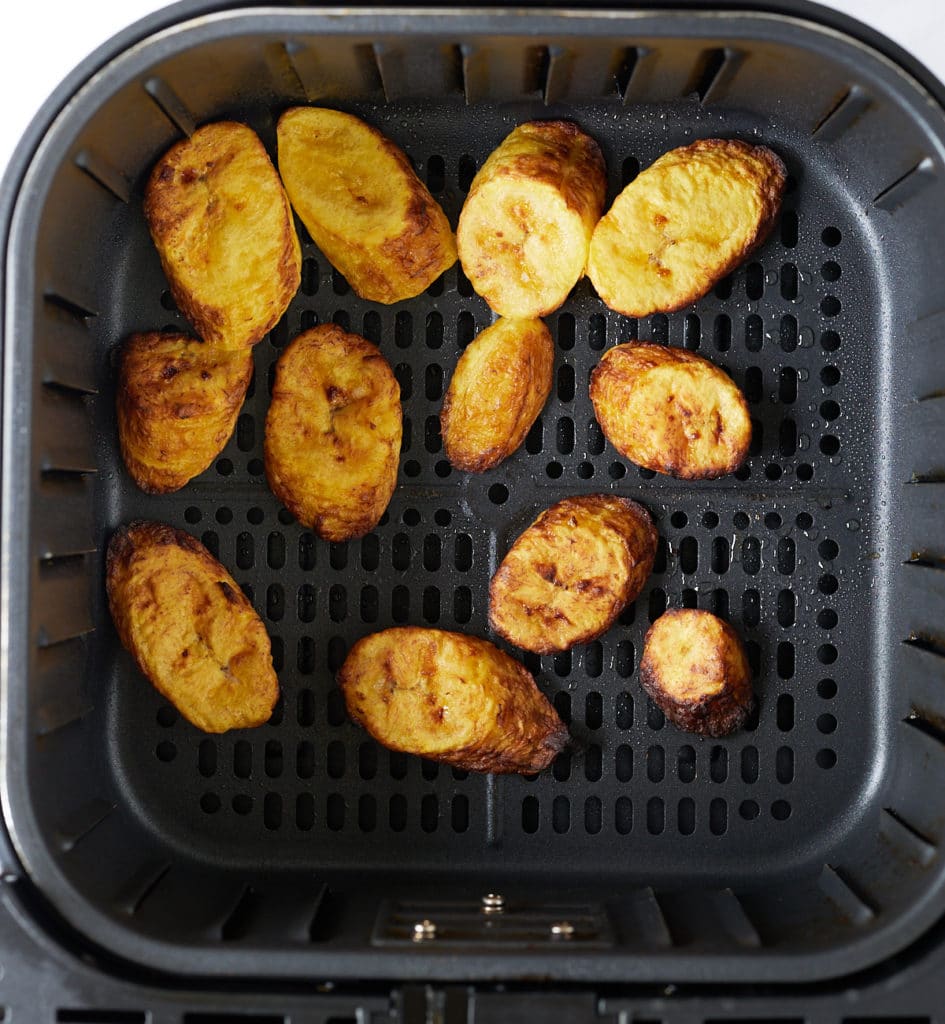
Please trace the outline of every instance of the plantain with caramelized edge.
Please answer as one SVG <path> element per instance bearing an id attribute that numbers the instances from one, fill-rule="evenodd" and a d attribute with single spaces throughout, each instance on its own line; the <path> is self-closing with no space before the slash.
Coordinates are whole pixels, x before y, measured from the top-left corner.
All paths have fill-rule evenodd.
<path id="1" fill-rule="evenodd" d="M 685 479 L 712 479 L 735 471 L 746 458 L 751 440 L 751 422 L 745 396 L 724 372 L 704 358 L 688 351 L 649 343 L 631 343 L 612 347 L 591 374 L 590 396 L 599 423 L 605 436 L 622 456 L 649 470 Z"/>
<path id="2" fill-rule="evenodd" d="M 501 316 L 526 319 L 543 316 L 558 308 L 584 273 L 591 235 L 603 209 L 606 189 L 606 168 L 598 143 L 570 121 L 534 121 L 517 126 L 490 156 L 475 177 L 462 210 L 457 231 L 458 254 L 464 271 L 477 293 Z"/>
<path id="3" fill-rule="evenodd" d="M 471 472 L 483 472 L 496 466 L 518 448 L 541 411 L 553 385 L 554 345 L 549 331 L 542 321 L 500 319 L 477 336 L 460 357 L 445 397 L 440 416 L 442 436 L 448 459 L 455 468 Z"/>
<path id="4" fill-rule="evenodd" d="M 153 686 L 191 723 L 209 734 L 261 725 L 269 719 L 280 692 L 272 661 L 270 640 L 260 618 L 226 569 L 192 536 L 159 522 L 135 522 L 116 531 L 109 544 L 106 563 L 106 583 L 110 611 L 119 636 Z"/>
<path id="5" fill-rule="evenodd" d="M 376 345 L 331 323 L 304 332 L 289 344 L 279 359 L 265 429 L 265 470 L 272 491 L 295 517 L 325 540 L 341 541 L 362 536 L 376 526 L 389 502 L 396 484 L 402 433 L 402 416 L 399 387 L 389 364 Z"/>
<path id="6" fill-rule="evenodd" d="M 595 494 L 564 499 L 541 514 L 515 541 L 490 582 L 489 624 L 500 636 L 517 646 L 539 654 L 562 651 L 593 640 L 609 629 L 627 604 L 637 597 L 652 569 L 657 545 L 657 532 L 646 509 L 631 500 L 611 495 Z"/>
<path id="7" fill-rule="evenodd" d="M 324 108 L 292 108 L 281 116 L 277 130 L 279 168 L 294 209 L 329 262 L 342 273 L 354 291 L 364 299 L 388 304 L 417 296 L 457 260 L 454 237 L 444 212 L 417 176 L 405 154 L 377 130 L 352 115 Z"/>
<path id="8" fill-rule="evenodd" d="M 714 737 L 724 736 L 742 727 L 754 707 L 749 664 L 739 637 L 730 625 L 708 612 L 695 609 L 674 609 L 666 612 L 651 626 L 645 638 L 640 670 L 641 683 L 645 691 L 673 724 L 686 731 Z"/>
<path id="9" fill-rule="evenodd" d="M 221 122 L 200 127 L 191 137 L 174 145 L 157 163 L 146 186 L 144 207 L 148 225 L 176 303 L 204 341 L 222 348 L 237 349 L 252 346 L 279 322 L 300 284 L 301 254 L 289 203 L 279 177 L 257 135 L 243 123 Z"/>
<path id="10" fill-rule="evenodd" d="M 586 271 L 600 298 L 615 311 L 635 317 L 678 310 L 698 300 L 767 238 L 778 215 L 786 180 L 786 166 L 772 150 L 734 140 L 707 139 L 667 152 L 626 187 L 593 231 Z"/>
<path id="11" fill-rule="evenodd" d="M 463 770 L 498 773 L 533 773 L 545 769 L 569 741 L 566 728 L 525 667 L 484 639 L 430 628 L 400 627 L 369 635 L 354 644 L 339 672 L 339 681 L 350 716 L 384 746 L 446 763 Z"/>
<path id="12" fill-rule="evenodd" d="M 116 404 L 120 448 L 128 472 L 143 491 L 154 494 L 175 492 L 209 466 L 231 436 L 253 372 L 252 351 L 222 351 L 182 334 L 152 332 L 132 335 L 120 348 Z"/>

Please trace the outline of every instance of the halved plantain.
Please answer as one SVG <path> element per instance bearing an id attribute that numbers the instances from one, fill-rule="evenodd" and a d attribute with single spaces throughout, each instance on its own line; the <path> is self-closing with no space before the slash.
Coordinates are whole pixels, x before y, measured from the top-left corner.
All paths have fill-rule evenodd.
<path id="1" fill-rule="evenodd" d="M 614 310 L 633 317 L 681 309 L 701 297 L 767 238 L 779 212 L 787 172 L 781 159 L 770 149 L 733 140 L 705 139 L 666 153 L 623 190 L 593 231 L 586 271 L 601 299 Z"/>
<path id="2" fill-rule="evenodd" d="M 647 343 L 618 344 L 607 352 L 591 375 L 590 395 L 596 415 L 605 436 L 622 456 L 648 469 L 684 479 L 711 479 L 733 472 L 746 458 L 751 440 L 751 423 L 745 396 L 724 372 L 702 357 L 685 350 Z"/>
<path id="3" fill-rule="evenodd" d="M 363 638 L 354 645 L 340 670 L 339 681 L 350 716 L 384 746 L 453 765 L 464 770 L 498 773 L 530 773 L 544 770 L 569 741 L 566 728 L 525 667 L 487 641 L 480 638 L 428 628 L 405 627 L 389 629 Z"/>
<path id="4" fill-rule="evenodd" d="M 356 293 L 364 299 L 389 304 L 418 295 L 456 261 L 455 239 L 445 214 L 415 173 L 405 154 L 378 131 L 356 117 L 335 110 L 314 108 L 292 108 L 281 116 L 278 126 L 278 158 L 280 171 L 293 206 L 311 236 L 331 264 L 340 271 Z"/>
<path id="5" fill-rule="evenodd" d="M 459 220 L 457 242 L 462 268 L 475 289 L 499 315 L 514 318 L 536 318 L 559 308 L 584 272 L 591 235 L 603 208 L 606 189 L 606 167 L 598 144 L 570 121 L 534 121 L 517 126 L 488 159 L 474 178 Z"/>
<path id="6" fill-rule="evenodd" d="M 252 350 L 224 351 L 181 334 L 151 332 L 132 335 L 121 347 L 116 401 L 119 439 L 125 465 L 138 486 L 147 493 L 168 493 L 176 491 L 209 466 L 231 436 L 253 372 Z"/>
<path id="7" fill-rule="evenodd" d="M 496 466 L 518 448 L 545 404 L 553 383 L 554 344 L 549 331 L 542 321 L 500 319 L 477 336 L 460 357 L 445 397 L 440 417 L 442 437 L 449 461 L 457 468 L 471 472 L 483 472 Z"/>
<path id="8" fill-rule="evenodd" d="M 754 707 L 749 664 L 739 637 L 730 625 L 708 612 L 695 609 L 674 609 L 666 612 L 651 626 L 645 638 L 643 655 L 640 666 L 640 678 L 643 688 L 671 722 L 683 730 L 715 737 L 726 735 L 742 727 Z"/>
<path id="9" fill-rule="evenodd" d="M 402 416 L 399 387 L 389 364 L 376 345 L 331 323 L 311 329 L 295 338 L 279 358 L 265 430 L 265 468 L 271 490 L 297 519 L 327 541 L 340 541 L 359 537 L 373 529 L 385 511 L 396 484 L 402 432 Z"/>
<path id="10" fill-rule="evenodd" d="M 106 581 L 110 611 L 122 644 L 132 653 L 144 675 L 191 723 L 206 732 L 215 733 L 261 725 L 269 719 L 280 692 L 272 662 L 270 640 L 260 618 L 226 569 L 195 538 L 170 526 L 154 522 L 136 522 L 115 532 L 107 552 Z"/>
<path id="11" fill-rule="evenodd" d="M 205 342 L 224 348 L 245 348 L 257 343 L 280 320 L 300 284 L 301 254 L 289 203 L 278 176 L 259 138 L 245 124 L 221 122 L 200 127 L 190 138 L 174 145 L 156 164 L 145 189 L 145 215 L 177 305 Z"/>
<path id="12" fill-rule="evenodd" d="M 489 623 L 499 635 L 519 647 L 541 654 L 566 650 L 599 637 L 610 628 L 626 605 L 636 598 L 653 568 L 658 534 L 646 509 L 631 500 L 610 495 L 597 494 L 564 499 L 541 514 L 517 539 L 494 574 L 490 587 Z"/>

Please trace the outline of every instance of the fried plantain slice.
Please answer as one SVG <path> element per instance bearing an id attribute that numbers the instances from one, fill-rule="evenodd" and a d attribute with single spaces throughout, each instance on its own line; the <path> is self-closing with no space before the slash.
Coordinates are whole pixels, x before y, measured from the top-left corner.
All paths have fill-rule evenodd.
<path id="1" fill-rule="evenodd" d="M 478 294 L 501 316 L 523 319 L 541 317 L 560 307 L 584 272 L 591 234 L 601 214 L 606 192 L 606 167 L 598 144 L 570 121 L 534 121 L 517 126 L 487 160 L 475 177 L 462 210 L 457 231 L 457 245 L 463 270 Z"/>
<path id="2" fill-rule="evenodd" d="M 444 212 L 417 176 L 405 154 L 377 130 L 356 117 L 333 109 L 298 107 L 284 112 L 278 124 L 278 157 L 280 171 L 293 206 L 311 236 L 331 264 L 342 273 L 354 291 L 364 299 L 389 304 L 418 295 L 456 261 L 455 239 Z"/>
<path id="3" fill-rule="evenodd" d="M 289 203 L 276 171 L 258 137 L 247 126 L 234 122 L 220 122 L 202 126 L 189 138 L 174 145 L 155 165 L 146 187 L 144 207 L 148 225 L 177 305 L 207 344 L 235 350 L 253 345 L 275 326 L 287 308 L 300 283 L 301 253 Z"/>
<path id="4" fill-rule="evenodd" d="M 280 692 L 272 662 L 270 640 L 260 618 L 226 569 L 196 540 L 184 532 L 157 522 L 136 522 L 117 530 L 109 544 L 106 565 L 106 585 L 111 614 L 122 644 L 131 652 L 145 677 L 195 726 L 210 734 L 261 725 L 269 719 Z"/>
<path id="5" fill-rule="evenodd" d="M 175 492 L 206 469 L 225 446 L 232 433 L 252 375 L 253 361 L 251 350 L 223 351 L 181 334 L 151 332 L 133 335 L 121 346 L 116 401 L 119 441 L 125 465 L 138 486 L 148 494 Z"/>
<path id="6" fill-rule="evenodd" d="M 385 511 L 396 484 L 402 433 L 402 416 L 399 387 L 389 364 L 376 345 L 331 323 L 304 332 L 289 344 L 279 359 L 265 429 L 265 466 L 270 488 L 296 518 L 327 541 L 340 541 L 359 537 L 373 529 Z"/>
<path id="7" fill-rule="evenodd" d="M 454 467 L 471 472 L 483 472 L 496 466 L 519 447 L 544 406 L 553 384 L 554 345 L 549 331 L 542 321 L 500 319 L 477 336 L 461 355 L 448 388 L 440 414 L 441 432 L 448 459 Z"/>
<path id="8" fill-rule="evenodd" d="M 752 429 L 747 403 L 741 391 L 724 372 L 702 357 L 685 350 L 647 343 L 618 344 L 607 352 L 591 375 L 590 394 L 596 417 L 607 439 L 622 456 L 649 470 L 685 479 L 712 479 L 735 471 L 748 455 Z"/>
<path id="9" fill-rule="evenodd" d="M 739 637 L 730 625 L 708 612 L 695 609 L 674 609 L 666 612 L 651 626 L 645 638 L 643 656 L 640 666 L 640 680 L 645 691 L 673 724 L 686 731 L 717 737 L 726 735 L 742 727 L 754 707 L 749 665 Z"/>
<path id="10" fill-rule="evenodd" d="M 516 540 L 491 580 L 489 614 L 491 627 L 503 638 L 521 648 L 541 654 L 566 650 L 606 633 L 626 605 L 639 594 L 652 569 L 657 543 L 657 532 L 647 511 L 635 502 L 612 495 L 594 494 L 564 499 L 541 514 Z"/>
<path id="11" fill-rule="evenodd" d="M 339 681 L 351 718 L 386 747 L 443 762 L 465 770 L 498 773 L 530 773 L 544 770 L 568 742 L 568 731 L 525 667 L 484 639 L 430 628 L 399 627 L 366 636 L 354 645 L 340 670 Z"/>
<path id="12" fill-rule="evenodd" d="M 625 188 L 593 231 L 586 272 L 601 299 L 614 310 L 635 317 L 681 309 L 701 297 L 766 239 L 777 219 L 786 180 L 785 165 L 772 150 L 734 140 L 707 139 L 667 152 Z"/>

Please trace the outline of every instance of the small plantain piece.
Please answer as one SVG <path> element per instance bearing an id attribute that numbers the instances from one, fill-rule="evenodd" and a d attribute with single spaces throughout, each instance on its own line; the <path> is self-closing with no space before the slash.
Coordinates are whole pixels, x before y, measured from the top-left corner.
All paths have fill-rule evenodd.
<path id="1" fill-rule="evenodd" d="M 659 536 L 646 509 L 631 500 L 611 495 L 594 494 L 564 499 L 545 511 L 518 537 L 491 580 L 489 618 L 492 629 L 515 646 L 540 654 L 563 651 L 598 638 L 610 628 L 626 605 L 637 597 L 652 569 Z"/>
<path id="2" fill-rule="evenodd" d="M 251 129 L 236 122 L 218 122 L 201 127 L 188 139 L 174 145 L 159 161 L 151 173 L 145 192 L 145 215 L 176 303 L 204 341 L 222 348 L 237 349 L 252 346 L 274 327 L 285 312 L 300 283 L 301 253 L 287 196 L 262 143 Z"/>
<path id="3" fill-rule="evenodd" d="M 671 722 L 684 731 L 715 737 L 724 736 L 742 727 L 755 705 L 748 662 L 741 642 L 735 630 L 727 623 L 708 612 L 695 609 L 672 609 L 660 616 L 646 634 L 640 669 L 642 687 Z"/>
<path id="4" fill-rule="evenodd" d="M 707 139 L 667 152 L 626 187 L 594 229 L 586 271 L 600 298 L 613 310 L 634 317 L 678 310 L 698 300 L 767 238 L 778 215 L 786 180 L 786 166 L 772 150 L 734 140 Z"/>
<path id="5" fill-rule="evenodd" d="M 209 733 L 259 726 L 269 719 L 280 692 L 272 663 L 270 639 L 260 618 L 226 569 L 200 543 L 185 532 L 157 522 L 135 522 L 116 531 L 109 544 L 106 565 L 106 583 L 110 611 L 122 644 L 132 653 L 143 675 L 196 727 Z"/>
<path id="6" fill-rule="evenodd" d="M 603 209 L 606 189 L 606 168 L 598 143 L 570 121 L 534 121 L 517 126 L 487 160 L 475 177 L 462 210 L 457 231 L 457 245 L 463 269 L 476 292 L 501 316 L 523 319 L 541 317 L 560 307 L 584 272 L 591 235 Z"/>
<path id="7" fill-rule="evenodd" d="M 120 348 L 116 406 L 120 447 L 129 474 L 143 491 L 154 494 L 175 492 L 209 466 L 231 436 L 253 372 L 252 350 L 223 351 L 181 334 L 151 332 L 132 335 Z"/>
<path id="8" fill-rule="evenodd" d="M 278 125 L 278 162 L 293 207 L 321 251 L 362 299 L 390 304 L 419 295 L 456 261 L 455 239 L 445 214 L 416 174 L 404 153 L 374 128 L 355 117 L 329 108 L 293 108 L 283 113 Z"/>
<path id="9" fill-rule="evenodd" d="M 442 438 L 449 461 L 456 468 L 471 472 L 483 472 L 496 466 L 519 447 L 545 404 L 553 383 L 554 344 L 549 331 L 542 321 L 501 319 L 480 333 L 461 355 L 446 394 L 440 416 Z"/>
<path id="10" fill-rule="evenodd" d="M 735 471 L 747 456 L 751 440 L 751 422 L 745 396 L 724 372 L 704 358 L 685 350 L 647 343 L 630 343 L 612 347 L 591 374 L 590 395 L 596 416 L 605 436 L 622 456 L 649 470 L 684 479 L 713 479 Z"/>
<path id="11" fill-rule="evenodd" d="M 342 541 L 359 537 L 373 529 L 383 514 L 395 489 L 402 435 L 402 416 L 399 387 L 389 364 L 377 346 L 332 324 L 316 327 L 294 338 L 279 358 L 265 430 L 265 469 L 271 490 L 297 519 L 327 541 Z"/>
<path id="12" fill-rule="evenodd" d="M 355 643 L 340 670 L 339 681 L 350 716 L 384 746 L 446 763 L 463 770 L 497 773 L 533 773 L 545 769 L 570 740 L 566 728 L 525 667 L 484 639 L 430 628 L 399 627 L 370 635 Z"/>

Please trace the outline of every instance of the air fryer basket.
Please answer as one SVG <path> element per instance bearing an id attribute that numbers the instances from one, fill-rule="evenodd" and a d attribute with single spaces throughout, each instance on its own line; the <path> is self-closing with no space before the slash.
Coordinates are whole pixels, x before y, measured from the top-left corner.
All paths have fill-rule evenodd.
<path id="1" fill-rule="evenodd" d="M 846 36 L 796 19 L 758 14 L 271 9 L 211 14 L 158 31 L 115 58 L 63 108 L 28 168 L 14 208 L 7 256 L 3 457 L 3 813 L 19 858 L 44 899 L 89 941 L 127 960 L 179 974 L 286 978 L 812 979 L 853 972 L 904 948 L 943 913 L 945 803 L 943 514 L 945 361 L 941 360 L 945 122 L 941 108 L 900 67 Z M 403 146 L 454 223 L 475 169 L 516 122 L 535 117 L 573 117 L 602 143 L 612 195 L 664 150 L 707 135 L 767 142 L 783 156 L 791 174 L 783 215 L 769 242 L 690 310 L 633 321 L 606 310 L 584 281 L 549 324 L 556 341 L 556 389 L 521 452 L 484 477 L 452 472 L 442 452 L 436 414 L 457 354 L 492 317 L 456 266 L 420 298 L 385 308 L 358 299 L 303 233 L 303 286 L 282 322 L 256 349 L 256 377 L 233 438 L 212 469 L 174 496 L 146 497 L 128 481 L 115 443 L 113 349 L 131 330 L 186 326 L 172 303 L 140 211 L 143 180 L 160 152 L 198 124 L 227 116 L 248 122 L 273 150 L 275 118 L 290 104 L 328 103 L 363 116 Z M 355 638 L 396 623 L 432 624 L 486 635 L 487 580 L 512 539 L 543 508 L 566 495 L 602 490 L 636 497 L 654 513 L 662 537 L 656 568 L 645 591 L 604 639 L 560 656 L 525 659 L 580 743 L 539 778 L 477 777 L 383 750 L 348 721 L 333 676 Z M 115 526 L 141 516 L 170 522 L 198 536 L 235 574 L 268 625 L 283 695 L 272 722 L 257 730 L 208 738 L 189 726 L 143 681 L 118 643 L 104 604 L 102 553 Z M 398 490 L 378 530 L 361 541 L 329 546 L 299 527 L 268 492 L 262 472 L 262 430 L 275 358 L 298 330 L 332 320 L 381 344 L 402 385 L 405 433 Z M 727 369 L 748 394 L 756 431 L 751 457 L 735 477 L 696 485 L 655 476 L 622 462 L 599 434 L 587 395 L 588 374 L 606 347 L 633 337 L 696 349 Z M 757 680 L 760 710 L 745 732 L 714 742 L 676 732 L 646 700 L 635 676 L 644 630 L 667 606 L 704 606 L 731 620 L 746 639 Z M 502 910 L 487 914 L 484 894 L 501 897 Z"/>

